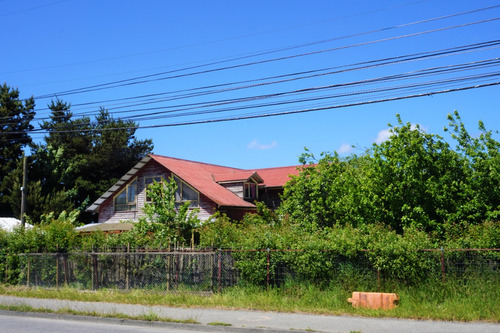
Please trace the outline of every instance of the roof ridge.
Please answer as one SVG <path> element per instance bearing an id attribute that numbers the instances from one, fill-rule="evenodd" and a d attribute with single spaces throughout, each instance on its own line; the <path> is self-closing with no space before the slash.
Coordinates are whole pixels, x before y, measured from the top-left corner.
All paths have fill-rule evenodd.
<path id="1" fill-rule="evenodd" d="M 245 169 L 245 171 L 256 171 L 256 172 L 260 170 L 264 170 L 279 169 L 290 168 L 295 167 L 297 168 L 305 166 L 303 165 L 291 165 L 289 166 L 271 167 L 263 168 Z"/>
<path id="2" fill-rule="evenodd" d="M 151 152 L 150 156 L 154 158 L 154 157 L 165 158 L 171 159 L 179 161 L 189 162 L 197 164 L 201 164 L 206 165 L 218 167 L 233 169 L 239 171 L 246 171 L 248 170 L 238 168 L 221 165 L 210 163 L 196 161 L 185 159 L 167 156 L 155 154 L 152 154 Z"/>

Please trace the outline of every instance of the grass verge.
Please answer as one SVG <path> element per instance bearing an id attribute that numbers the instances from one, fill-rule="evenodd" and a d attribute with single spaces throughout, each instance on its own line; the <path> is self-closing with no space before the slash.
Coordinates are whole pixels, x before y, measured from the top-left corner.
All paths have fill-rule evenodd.
<path id="1" fill-rule="evenodd" d="M 471 279 L 466 282 L 447 281 L 444 285 L 439 281 L 423 283 L 418 286 L 385 286 L 376 291 L 395 292 L 400 295 L 400 305 L 392 310 L 355 309 L 346 301 L 353 291 L 337 285 L 322 288 L 309 284 L 286 283 L 279 288 L 264 289 L 252 286 L 227 288 L 220 293 L 208 294 L 198 294 L 187 291 L 171 293 L 156 291 L 133 290 L 128 292 L 117 290 L 81 291 L 67 288 L 55 289 L 47 289 L 0 285 L 0 294 L 25 297 L 64 299 L 69 300 L 169 306 L 173 307 L 196 308 L 245 309 L 298 313 L 310 313 L 328 315 L 358 315 L 376 317 L 388 317 L 439 320 L 500 322 L 500 282 L 497 278 L 487 281 L 483 279 Z M 356 291 L 371 291 L 358 289 Z"/>
<path id="2" fill-rule="evenodd" d="M 215 326 L 231 326 L 233 325 L 229 323 L 219 322 L 211 322 L 206 325 Z"/>
<path id="3" fill-rule="evenodd" d="M 194 319 L 177 319 L 166 317 L 161 317 L 154 314 L 148 314 L 137 316 L 130 316 L 122 313 L 106 314 L 95 312 L 76 311 L 69 309 L 63 309 L 55 310 L 43 308 L 36 308 L 29 306 L 25 305 L 19 306 L 10 306 L 0 305 L 0 310 L 16 311 L 23 312 L 47 313 L 64 314 L 86 316 L 98 317 L 105 318 L 113 318 L 133 320 L 150 321 L 155 321 L 172 323 L 191 324 L 200 324 L 200 322 Z"/>

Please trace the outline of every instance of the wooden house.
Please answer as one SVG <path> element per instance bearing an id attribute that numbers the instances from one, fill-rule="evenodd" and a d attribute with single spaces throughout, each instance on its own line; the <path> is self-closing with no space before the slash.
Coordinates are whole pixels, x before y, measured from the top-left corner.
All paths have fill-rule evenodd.
<path id="1" fill-rule="evenodd" d="M 178 186 L 175 198 L 177 203 L 190 202 L 190 207 L 199 209 L 198 217 L 203 221 L 208 219 L 217 211 L 224 213 L 233 219 L 239 220 L 247 213 L 256 211 L 255 201 L 262 201 L 271 208 L 279 207 L 281 193 L 286 182 L 290 179 L 290 175 L 298 175 L 300 167 L 296 166 L 246 170 L 192 161 L 151 154 L 145 157 L 138 163 L 86 210 L 98 214 L 98 223 L 111 223 L 121 221 L 137 221 L 143 214 L 143 207 L 149 200 L 146 194 L 146 189 L 149 184 L 162 179 L 175 179 Z"/>

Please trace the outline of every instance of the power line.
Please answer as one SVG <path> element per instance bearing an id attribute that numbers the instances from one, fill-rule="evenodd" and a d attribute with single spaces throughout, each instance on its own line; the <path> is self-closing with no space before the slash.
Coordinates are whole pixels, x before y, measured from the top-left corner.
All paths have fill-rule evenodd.
<path id="1" fill-rule="evenodd" d="M 465 70 L 470 70 L 489 67 L 498 64 L 498 58 L 489 59 L 459 64 L 434 67 L 403 73 L 393 74 L 386 76 L 351 82 L 341 83 L 319 87 L 311 87 L 265 95 L 257 95 L 228 99 L 191 103 L 176 105 L 135 109 L 119 112 L 122 114 L 127 113 L 158 110 L 169 110 L 135 115 L 128 117 L 121 117 L 122 120 L 135 118 L 148 119 L 143 117 L 149 116 L 182 111 L 199 108 L 205 108 L 235 103 L 239 103 L 296 94 L 336 88 L 344 88 L 350 86 L 372 84 L 386 82 L 393 80 L 409 79 L 423 76 L 447 74 Z M 429 53 L 429 56 L 435 57 L 435 56 L 444 53 L 440 51 L 437 53 Z M 54 119 L 66 117 L 64 114 L 59 117 L 50 117 Z M 142 103 L 135 106 L 142 106 L 150 103 Z M 309 101 L 312 99 L 305 99 L 301 101 Z M 379 63 L 373 66 L 380 66 Z M 340 73 L 344 71 L 339 71 L 335 73 Z M 486 45 L 494 45 L 490 43 Z M 408 59 L 414 59 L 414 57 Z"/>
<path id="2" fill-rule="evenodd" d="M 125 104 L 120 107 L 108 108 L 106 110 L 115 110 L 137 106 L 172 101 L 185 98 L 198 97 L 211 94 L 238 90 L 305 79 L 354 71 L 410 62 L 419 61 L 453 55 L 463 54 L 480 50 L 489 50 L 496 48 L 500 45 L 500 40 L 489 41 L 459 46 L 445 49 L 409 54 L 339 66 L 285 74 L 251 80 L 246 80 L 212 85 L 172 91 L 102 101 L 81 103 L 76 105 L 89 105 L 115 101 L 113 102 L 124 101 L 116 105 Z M 140 98 L 150 98 L 148 100 L 132 104 L 124 102 Z M 183 92 L 193 92 L 189 94 L 176 95 L 166 98 L 153 98 Z M 88 112 L 72 113 L 75 115 L 96 114 L 95 110 Z M 230 87 L 236 84 L 242 83 L 254 83 L 242 86 Z M 260 82 L 271 79 L 281 79 L 276 81 Z M 206 89 L 220 87 L 225 89 L 218 89 L 206 90 Z M 44 118 L 36 118 L 36 120 L 50 119 L 46 117 Z M 121 111 L 124 113 L 129 111 Z"/>
<path id="3" fill-rule="evenodd" d="M 402 96 L 396 96 L 374 100 L 356 102 L 345 104 L 325 106 L 326 107 L 311 108 L 288 111 L 276 112 L 272 112 L 261 114 L 243 115 L 228 117 L 200 120 L 189 121 L 165 124 L 159 124 L 143 126 L 115 127 L 111 128 L 98 128 L 74 130 L 63 130 L 49 131 L 35 130 L 30 132 L 47 133 L 77 133 L 139 129 L 146 129 L 164 127 L 180 126 L 221 122 L 278 116 L 319 111 L 370 104 L 420 97 L 447 93 L 494 86 L 500 84 L 500 81 L 487 83 L 436 91 L 430 91 L 418 94 L 414 94 Z M 461 82 L 467 80 L 491 77 L 496 77 L 500 76 L 500 72 L 486 74 L 454 79 L 450 79 L 439 81 L 433 81 L 421 84 L 411 84 L 403 86 L 388 88 L 382 88 L 379 90 L 373 90 L 370 92 L 384 92 L 417 87 L 430 86 L 442 83 L 452 83 Z M 347 93 L 346 96 L 352 96 L 367 93 L 362 91 L 361 92 Z M 3 132 L 4 135 L 25 133 L 23 132 Z"/>
<path id="4" fill-rule="evenodd" d="M 490 19 L 430 30 L 409 34 L 360 43 L 339 47 L 275 58 L 241 64 L 210 69 L 188 73 L 172 75 L 165 77 L 158 78 L 158 76 L 177 73 L 185 71 L 235 61 L 290 49 L 298 47 L 280 49 L 279 51 L 268 51 L 254 55 L 234 58 L 227 60 L 215 62 L 147 75 L 100 84 L 43 95 L 35 97 L 38 99 L 52 98 L 58 96 L 63 96 L 101 90 L 133 85 L 156 81 L 210 73 L 272 62 L 285 60 L 322 53 L 335 51 L 348 48 L 373 44 L 402 38 L 406 38 L 430 33 L 452 29 L 490 22 L 500 19 L 499 17 Z M 345 36 L 328 39 L 327 40 L 304 44 L 306 46 L 337 40 L 355 37 L 362 35 L 370 34 L 428 22 L 468 14 L 479 11 L 492 9 L 500 7 L 500 5 L 487 7 L 473 10 L 419 21 L 404 24 Z"/>
<path id="5" fill-rule="evenodd" d="M 166 49 L 156 50 L 125 55 L 116 57 L 104 58 L 62 65 L 57 65 L 39 68 L 2 72 L 0 74 L 7 74 L 41 70 L 73 66 L 99 62 L 128 58 L 148 54 L 160 53 L 173 50 L 194 47 L 204 45 L 212 44 L 225 41 L 238 39 L 280 31 L 319 23 L 327 21 L 338 20 L 379 12 L 394 8 L 407 6 L 429 1 L 430 0 L 422 0 L 420 1 L 415 1 L 403 4 L 399 4 L 394 6 L 390 6 L 379 9 L 363 12 L 358 14 L 348 15 L 337 18 L 333 18 L 316 22 L 315 22 L 266 31 L 254 33 L 238 36 L 221 39 L 175 47 Z M 286 48 L 286 50 L 291 49 L 298 48 L 310 45 L 309 43 L 291 46 Z M 495 5 L 490 7 L 487 7 L 473 10 L 472 12 L 494 9 Z M 263 51 L 266 52 L 272 53 L 281 51 L 284 49 L 274 49 L 276 50 Z M 247 56 L 251 57 L 257 54 L 254 52 Z M 58 2 L 68 1 L 66 0 L 62 0 Z M 40 6 L 38 7 L 43 7 L 48 5 Z M 320 41 L 317 43 L 321 43 L 324 41 Z M 37 7 L 28 10 L 36 9 Z"/>
<path id="6" fill-rule="evenodd" d="M 489 59 L 459 64 L 434 67 L 379 77 L 349 82 L 339 83 L 316 87 L 311 87 L 270 94 L 249 96 L 230 99 L 186 104 L 163 107 L 138 109 L 121 112 L 136 112 L 150 110 L 163 110 L 144 114 L 144 113 L 127 117 L 120 117 L 121 121 L 132 121 L 154 120 L 175 117 L 192 116 L 204 114 L 225 112 L 242 110 L 251 108 L 255 109 L 265 107 L 270 107 L 288 104 L 301 103 L 342 97 L 344 95 L 333 95 L 314 97 L 268 103 L 252 104 L 240 107 L 233 107 L 211 111 L 201 111 L 185 112 L 194 109 L 203 109 L 222 106 L 230 104 L 260 101 L 265 99 L 281 97 L 327 90 L 351 87 L 361 85 L 369 85 L 376 84 L 398 80 L 406 80 L 426 76 L 431 76 L 448 74 L 466 70 L 474 70 L 499 65 L 499 58 Z M 76 125 L 85 127 L 92 123 L 89 118 L 88 121 L 80 122 Z M 346 96 L 355 95 L 360 93 L 347 93 Z M 388 88 L 381 88 L 377 91 L 385 90 L 388 91 Z M 6 125 L 14 122 L 5 122 L 2 124 Z"/>

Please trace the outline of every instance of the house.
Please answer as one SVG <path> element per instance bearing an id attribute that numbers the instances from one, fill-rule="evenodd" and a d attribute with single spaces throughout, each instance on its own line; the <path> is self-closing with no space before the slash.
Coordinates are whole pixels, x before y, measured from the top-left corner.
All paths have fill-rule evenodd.
<path id="1" fill-rule="evenodd" d="M 247 170 L 204 163 L 151 154 L 140 161 L 105 193 L 86 210 L 98 214 L 98 223 L 111 223 L 128 220 L 136 221 L 144 214 L 142 209 L 149 200 L 146 194 L 146 187 L 154 181 L 173 178 L 177 184 L 176 201 L 179 205 L 184 202 L 189 202 L 190 206 L 199 210 L 198 216 L 201 221 L 207 220 L 217 211 L 225 214 L 233 219 L 239 220 L 247 213 L 256 211 L 255 201 L 261 201 L 271 208 L 277 208 L 280 203 L 280 195 L 286 182 L 290 179 L 290 175 L 298 175 L 300 167 L 294 166 Z"/>
<path id="2" fill-rule="evenodd" d="M 18 218 L 4 217 L 0 217 L 0 229 L 5 230 L 3 231 L 11 232 L 20 227 L 21 225 L 21 220 L 17 219 Z M 29 223 L 25 223 L 25 228 L 30 230 L 33 226 Z"/>

